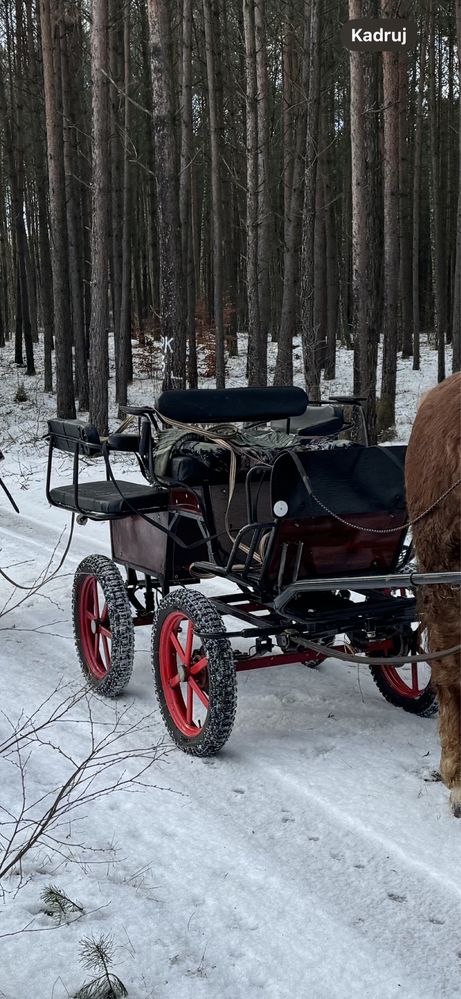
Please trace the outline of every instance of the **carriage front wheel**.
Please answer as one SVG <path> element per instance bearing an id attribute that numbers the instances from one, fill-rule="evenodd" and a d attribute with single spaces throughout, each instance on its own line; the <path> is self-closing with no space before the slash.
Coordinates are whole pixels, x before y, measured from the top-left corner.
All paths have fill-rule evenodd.
<path id="1" fill-rule="evenodd" d="M 81 562 L 75 574 L 73 590 L 73 618 L 75 642 L 83 674 L 90 687 L 103 696 L 114 697 L 121 693 L 127 685 L 132 674 L 134 654 L 134 631 L 131 608 L 123 580 L 118 568 L 110 559 L 100 555 L 90 555 Z"/>
<path id="2" fill-rule="evenodd" d="M 231 644 L 226 637 L 223 620 L 211 601 L 200 592 L 177 589 L 164 598 L 160 603 L 153 626 L 152 641 L 152 656 L 156 692 L 161 712 L 167 728 L 176 745 L 188 754 L 203 757 L 212 756 L 220 750 L 229 738 L 235 718 L 237 695 L 237 681 Z"/>

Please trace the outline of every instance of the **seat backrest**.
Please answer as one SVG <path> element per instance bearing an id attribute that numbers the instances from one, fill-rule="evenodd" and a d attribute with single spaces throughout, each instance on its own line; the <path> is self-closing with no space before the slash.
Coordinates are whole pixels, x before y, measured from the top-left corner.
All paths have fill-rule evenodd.
<path id="1" fill-rule="evenodd" d="M 309 400 L 303 389 L 295 387 L 270 387 L 266 388 L 193 389 L 183 391 L 172 390 L 162 393 L 157 404 L 157 410 L 161 416 L 187 424 L 242 422 L 263 422 L 279 419 L 288 419 L 302 414 L 305 410 Z"/>
<path id="2" fill-rule="evenodd" d="M 51 447 L 72 454 L 76 453 L 90 457 L 102 455 L 102 448 L 99 433 L 93 425 L 79 420 L 64 420 L 53 418 L 48 421 L 48 436 Z"/>
<path id="3" fill-rule="evenodd" d="M 278 458 L 273 467 L 271 481 L 271 506 L 278 504 L 286 511 L 279 521 L 266 572 L 268 580 L 282 585 L 297 580 L 331 575 L 344 576 L 363 573 L 376 574 L 394 571 L 404 542 L 407 517 L 405 502 L 404 467 L 405 446 L 388 447 L 354 447 L 329 451 L 298 452 L 299 466 L 290 451 Z"/>
<path id="4" fill-rule="evenodd" d="M 399 445 L 387 447 L 360 447 L 340 448 L 328 451 L 298 451 L 297 456 L 315 494 L 330 509 L 340 516 L 362 513 L 374 513 L 391 514 L 405 510 L 405 488 L 404 477 L 405 447 Z M 317 517 L 322 514 L 322 509 L 308 491 L 291 452 L 287 451 L 274 464 L 271 483 L 272 505 L 283 499 L 288 505 L 287 517 L 295 518 Z"/>

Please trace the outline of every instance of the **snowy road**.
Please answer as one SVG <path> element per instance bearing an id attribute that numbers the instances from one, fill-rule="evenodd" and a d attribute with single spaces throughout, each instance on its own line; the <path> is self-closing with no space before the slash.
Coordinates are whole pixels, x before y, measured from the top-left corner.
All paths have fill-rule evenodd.
<path id="1" fill-rule="evenodd" d="M 329 662 L 316 670 L 298 666 L 239 675 L 239 702 L 235 729 L 224 751 L 213 761 L 194 760 L 172 750 L 153 772 L 156 788 L 108 797 L 73 815 L 60 831 L 74 863 L 47 849 L 25 859 L 25 886 L 16 893 L 17 877 L 9 878 L 0 912 L 0 999 L 68 999 L 90 975 L 79 963 L 80 940 L 91 935 L 113 935 L 115 971 L 126 985 L 130 999 L 370 999 L 454 999 L 461 994 L 461 823 L 451 817 L 446 789 L 425 779 L 438 762 L 436 719 L 417 719 L 385 703 L 366 670 Z M 79 561 L 91 552 L 108 552 L 107 528 L 91 525 L 77 530 L 62 577 L 12 611 L 20 598 L 0 581 L 0 662 L 4 678 L 0 738 L 8 729 L 7 719 L 32 710 L 66 680 L 78 691 L 80 676 L 71 634 L 70 599 L 72 575 Z M 10 352 L 0 352 L 0 398 L 6 459 L 0 470 L 19 503 L 22 516 L 16 517 L 0 496 L 0 566 L 26 561 L 9 572 L 24 582 L 33 581 L 46 566 L 68 517 L 48 508 L 44 496 L 45 445 L 39 440 L 55 402 L 27 383 L 31 403 L 13 404 L 17 375 Z M 123 700 L 133 721 L 151 713 L 148 730 L 153 744 L 163 735 L 150 672 L 149 629 L 138 629 L 134 677 Z M 421 393 L 436 381 L 436 354 L 424 344 L 422 372 L 411 372 L 411 362 L 399 362 L 398 438 L 406 440 Z M 80 919 L 57 927 L 43 911 L 41 890 L 53 883 L 85 909 Z M 88 745 L 87 717 L 82 706 L 55 734 L 64 750 L 80 760 Z M 50 771 L 34 753 L 27 772 L 29 793 L 36 796 L 63 780 L 67 761 L 54 758 Z M 15 809 L 21 794 L 17 772 L 0 760 L 1 805 Z M 351 389 L 352 355 L 342 351 L 332 395 Z M 112 724 L 114 705 L 97 699 L 92 708 L 99 725 Z M 233 360 L 229 384 L 242 384 L 245 356 Z M 139 381 L 130 401 L 146 401 L 149 386 Z M 88 858 L 84 845 L 104 851 Z"/>
<path id="2" fill-rule="evenodd" d="M 29 924 L 43 932 L 20 934 L 2 940 L 0 991 L 8 999 L 57 999 L 73 993 L 86 977 L 78 962 L 80 938 L 109 932 L 117 943 L 115 970 L 127 987 L 130 998 L 237 999 L 250 997 L 336 999 L 450 999 L 460 994 L 461 918 L 460 824 L 450 817 L 445 789 L 424 779 L 437 762 L 436 720 L 415 718 L 387 705 L 365 671 L 331 662 L 314 671 L 301 666 L 239 676 L 239 704 L 235 729 L 226 749 L 214 760 L 200 762 L 173 751 L 159 767 L 156 783 L 165 788 L 99 800 L 69 830 L 69 837 L 107 850 L 107 862 L 94 867 L 66 864 L 46 851 L 25 865 L 30 880 L 15 898 L 8 896 L 1 911 L 1 934 Z M 4 711 L 11 716 L 34 707 L 66 677 L 80 685 L 69 614 L 70 577 L 66 577 L 2 619 L 1 656 L 4 678 Z M 45 565 L 66 518 L 44 508 L 38 517 L 32 496 L 21 497 L 21 520 L 2 510 L 2 566 L 33 557 L 34 563 L 14 570 L 23 580 L 34 578 Z M 150 674 L 148 629 L 138 632 L 135 674 L 124 701 L 138 718 L 153 710 L 152 741 L 162 734 Z M 90 913 L 71 925 L 49 930 L 51 920 L 41 910 L 40 891 L 54 882 Z M 84 554 L 107 549 L 107 530 L 92 525 L 76 534 L 66 571 L 71 573 Z M 85 747 L 81 724 L 66 729 L 67 748 L 75 755 Z M 113 708 L 98 700 L 94 711 L 102 721 Z"/>

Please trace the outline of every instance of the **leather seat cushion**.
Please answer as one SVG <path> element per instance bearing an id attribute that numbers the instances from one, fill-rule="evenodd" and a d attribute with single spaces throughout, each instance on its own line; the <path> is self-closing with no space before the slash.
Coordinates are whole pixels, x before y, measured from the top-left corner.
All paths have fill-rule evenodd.
<path id="1" fill-rule="evenodd" d="M 168 501 L 168 495 L 166 491 L 155 490 L 151 486 L 119 479 L 116 485 L 109 481 L 94 481 L 86 483 L 79 483 L 78 492 L 78 511 L 75 505 L 74 486 L 70 484 L 53 488 L 50 492 L 50 499 L 53 505 L 74 511 L 85 513 L 91 520 L 91 514 L 117 517 L 123 515 L 128 515 L 136 511 L 146 512 L 166 508 Z"/>

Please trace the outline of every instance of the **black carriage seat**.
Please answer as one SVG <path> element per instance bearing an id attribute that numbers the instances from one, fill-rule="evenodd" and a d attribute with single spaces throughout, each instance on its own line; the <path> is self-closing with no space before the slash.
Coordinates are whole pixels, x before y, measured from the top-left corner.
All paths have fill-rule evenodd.
<path id="1" fill-rule="evenodd" d="M 157 412 L 168 420 L 191 426 L 206 424 L 234 423 L 267 423 L 278 418 L 284 422 L 304 413 L 309 399 L 303 389 L 295 387 L 270 387 L 266 388 L 236 388 L 224 389 L 172 390 L 162 393 L 157 404 Z M 202 440 L 185 448 L 188 453 L 172 455 L 169 463 L 168 476 L 174 481 L 198 487 L 205 482 L 217 485 L 227 484 L 229 479 L 230 452 L 216 444 Z M 247 469 L 239 467 L 238 480 L 245 477 Z"/>
<path id="2" fill-rule="evenodd" d="M 165 509 L 168 502 L 167 490 L 153 488 L 152 486 L 123 479 L 111 481 L 101 480 L 86 482 L 79 481 L 79 457 L 96 458 L 103 457 L 103 444 L 95 427 L 77 420 L 66 420 L 52 419 L 48 421 L 49 454 L 46 491 L 47 497 L 51 505 L 77 513 L 91 520 L 116 519 L 138 512 L 145 513 Z M 51 477 L 52 455 L 54 449 L 74 455 L 73 482 L 50 488 Z M 122 435 L 114 435 L 114 439 L 108 438 L 108 449 L 134 451 L 136 435 L 126 435 L 126 446 L 122 446 Z"/>
<path id="3" fill-rule="evenodd" d="M 303 389 L 295 387 L 279 387 L 259 388 L 250 388 L 169 390 L 160 395 L 157 405 L 158 414 L 168 419 L 188 424 L 214 424 L 218 423 L 267 422 L 278 419 L 285 420 L 301 415 L 305 410 L 309 400 Z"/>
<path id="4" fill-rule="evenodd" d="M 333 436 L 340 433 L 345 427 L 344 413 L 341 407 L 328 404 L 310 404 L 305 409 L 303 413 L 287 420 L 272 421 L 271 425 L 275 429 L 285 430 L 289 429 L 292 432 L 297 432 L 299 436 L 312 437 L 320 437 Z"/>
<path id="5" fill-rule="evenodd" d="M 81 514 L 91 520 L 110 519 L 116 519 L 136 513 L 145 513 L 167 508 L 167 495 L 165 491 L 156 491 L 150 486 L 123 480 L 116 481 L 116 485 L 109 481 L 102 480 L 78 484 L 77 496 L 73 484 L 55 487 L 48 492 L 48 499 L 51 505 Z"/>

